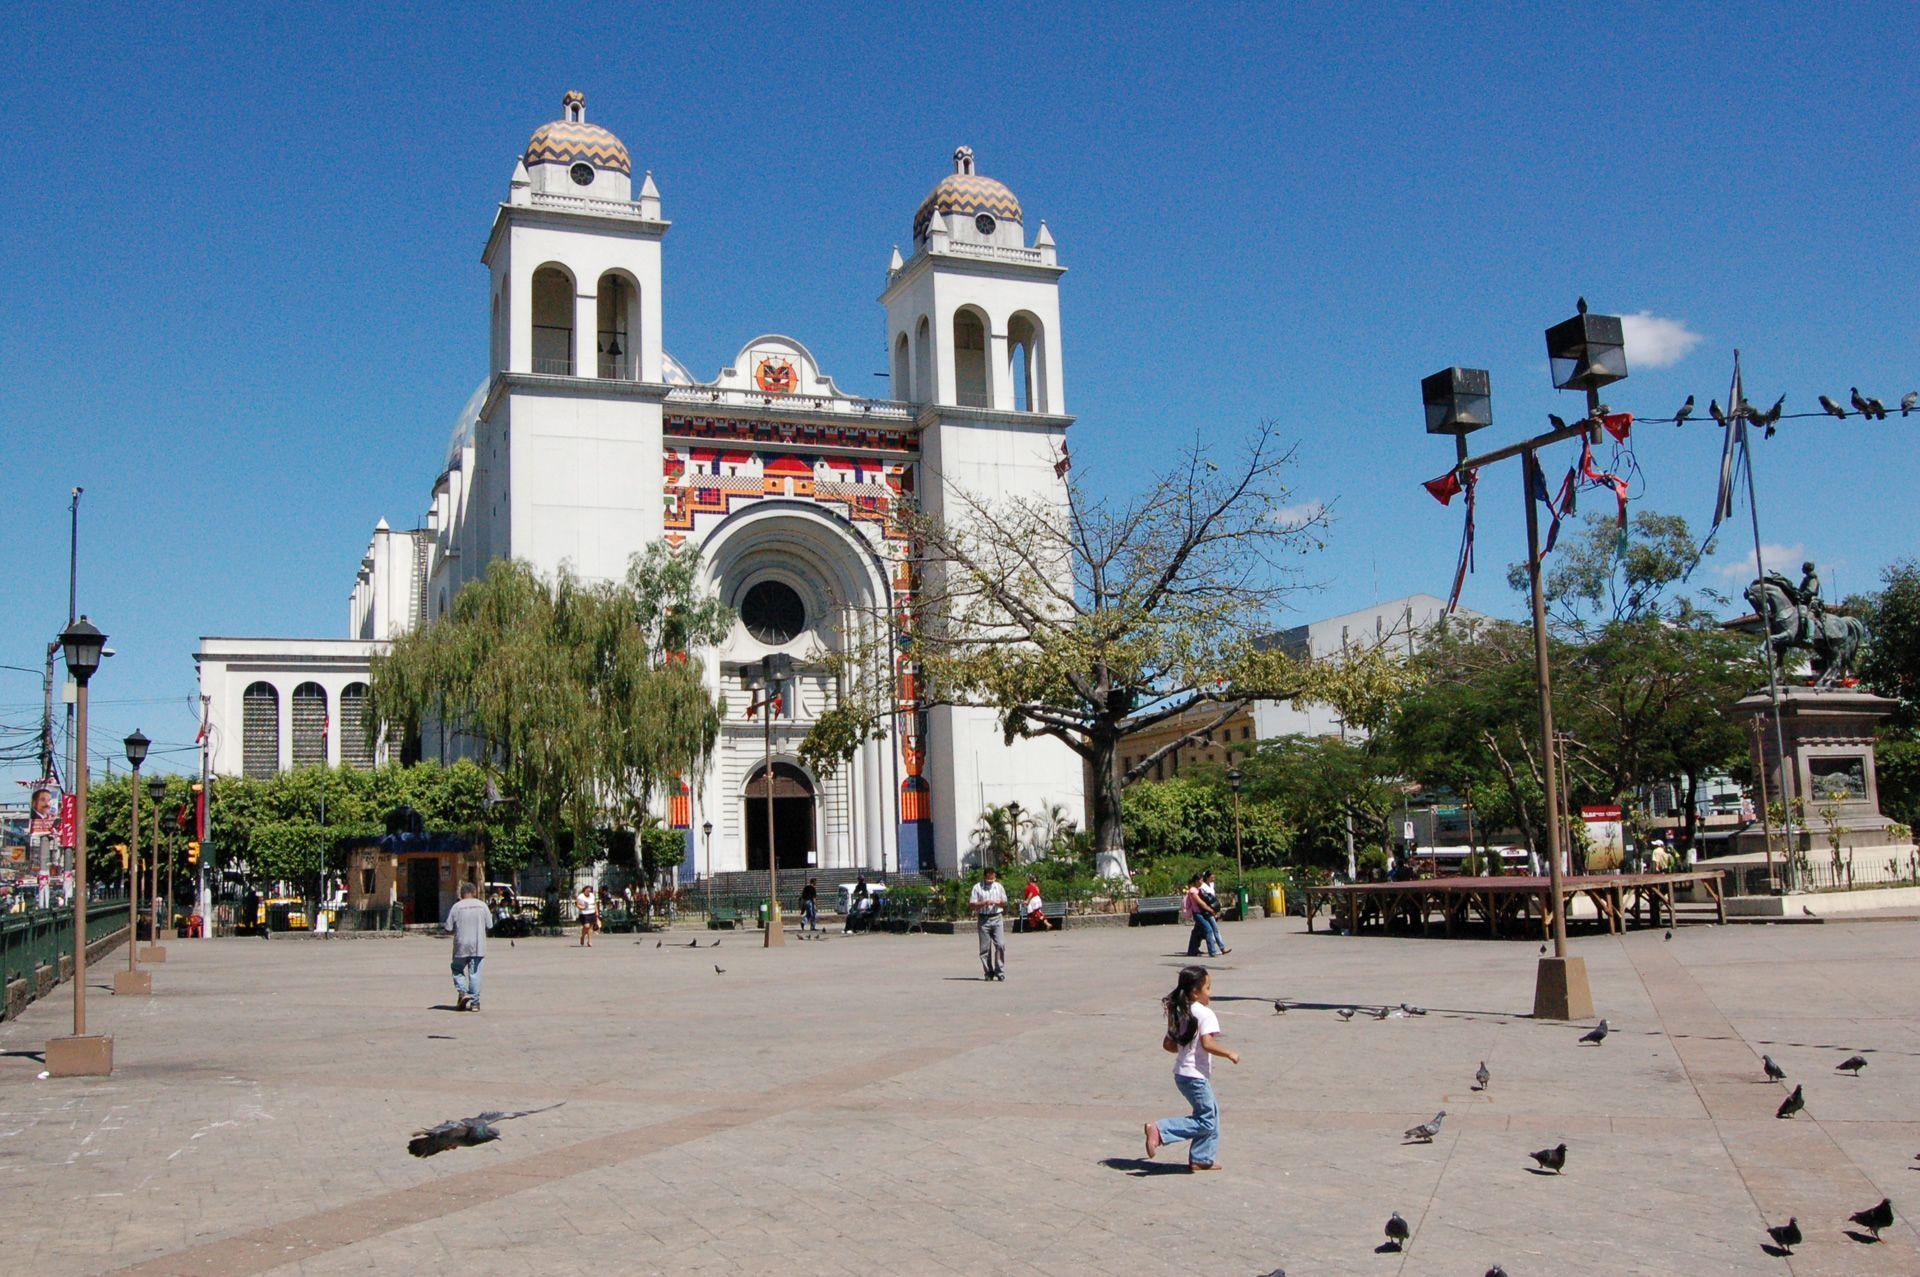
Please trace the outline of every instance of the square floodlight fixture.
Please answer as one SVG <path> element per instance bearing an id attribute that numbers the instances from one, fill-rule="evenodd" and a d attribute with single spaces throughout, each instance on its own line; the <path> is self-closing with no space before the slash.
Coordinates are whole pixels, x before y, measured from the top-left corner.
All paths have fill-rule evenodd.
<path id="1" fill-rule="evenodd" d="M 1622 322 L 1620 317 L 1589 313 L 1582 298 L 1575 316 L 1545 331 L 1553 384 L 1560 389 L 1593 390 L 1628 377 Z"/>
<path id="2" fill-rule="evenodd" d="M 1421 387 L 1428 433 L 1463 436 L 1491 424 L 1490 376 L 1486 369 L 1452 367 L 1423 378 Z"/>

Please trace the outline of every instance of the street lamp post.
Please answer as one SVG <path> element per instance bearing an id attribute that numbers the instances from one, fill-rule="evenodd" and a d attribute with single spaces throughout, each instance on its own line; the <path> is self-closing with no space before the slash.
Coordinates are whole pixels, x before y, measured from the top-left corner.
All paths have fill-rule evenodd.
<path id="1" fill-rule="evenodd" d="M 150 964 L 163 963 L 167 960 L 167 950 L 159 944 L 158 883 L 158 867 L 161 842 L 160 812 L 167 786 L 164 777 L 154 776 L 147 781 L 148 794 L 153 811 L 152 822 L 152 857 L 153 869 L 149 877 L 150 892 L 141 904 L 145 906 L 149 919 L 149 945 L 142 953 L 143 960 Z"/>
<path id="2" fill-rule="evenodd" d="M 1021 860 L 1020 841 L 1020 822 L 1022 811 L 1021 803 L 1015 800 L 1008 803 L 1007 808 L 1009 816 L 1010 838 L 1013 859 L 1016 864 Z"/>
<path id="3" fill-rule="evenodd" d="M 1485 466 L 1514 457 L 1521 457 L 1528 550 L 1528 569 L 1547 824 L 1553 955 L 1542 958 L 1537 971 L 1534 1014 L 1537 1019 L 1590 1019 L 1594 1010 L 1584 959 L 1568 954 L 1563 858 L 1564 833 L 1557 809 L 1558 774 L 1536 496 L 1530 477 L 1537 469 L 1538 449 L 1581 436 L 1597 442 L 1605 409 L 1598 396 L 1600 387 L 1627 377 L 1622 326 L 1618 317 L 1590 313 L 1583 297 L 1575 316 L 1545 331 L 1551 375 L 1555 388 L 1585 391 L 1587 419 L 1472 458 L 1467 455 L 1466 435 L 1491 424 L 1490 378 L 1485 369 L 1448 368 L 1421 381 L 1428 433 L 1456 436 L 1458 473 L 1464 482 Z"/>
<path id="4" fill-rule="evenodd" d="M 129 858 L 129 892 L 128 970 L 115 974 L 114 991 L 116 996 L 151 995 L 151 973 L 139 969 L 137 939 L 141 875 L 139 839 L 140 825 L 140 769 L 149 751 L 150 741 L 137 729 L 124 740 L 125 753 L 132 772 L 129 790 L 131 804 Z"/>
<path id="5" fill-rule="evenodd" d="M 706 881 L 707 911 L 710 918 L 712 914 L 713 870 L 711 856 L 711 837 L 714 827 L 711 819 L 703 821 L 702 832 L 705 846 L 706 860 Z"/>
<path id="6" fill-rule="evenodd" d="M 1244 774 L 1236 767 L 1228 769 L 1226 776 L 1233 794 L 1233 815 L 1236 858 L 1236 892 L 1243 916 L 1245 907 L 1244 866 L 1240 804 Z"/>
<path id="7" fill-rule="evenodd" d="M 763 718 L 764 755 L 762 776 L 765 792 L 769 897 L 763 948 L 785 944 L 779 908 L 775 832 L 774 780 L 771 737 L 774 706 L 783 684 L 793 676 L 793 657 L 784 653 L 769 653 L 761 658 L 757 685 L 750 681 L 750 687 L 761 694 L 750 706 L 749 712 L 760 711 Z"/>
<path id="8" fill-rule="evenodd" d="M 73 902 L 74 916 L 74 1030 L 72 1036 L 49 1039 L 44 1058 L 50 1076 L 104 1076 L 112 1074 L 112 1036 L 86 1034 L 86 964 L 88 896 L 86 882 L 88 769 L 88 682 L 99 666 L 107 637 L 84 616 L 79 616 L 59 637 L 66 665 L 76 684 L 75 777 L 75 837 Z"/>

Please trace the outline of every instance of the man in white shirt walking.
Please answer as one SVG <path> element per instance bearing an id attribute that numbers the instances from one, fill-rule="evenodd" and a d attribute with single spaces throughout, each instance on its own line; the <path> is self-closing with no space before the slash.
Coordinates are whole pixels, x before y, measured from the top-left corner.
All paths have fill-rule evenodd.
<path id="1" fill-rule="evenodd" d="M 997 871 L 990 866 L 984 871 L 983 880 L 972 888 L 969 907 L 976 917 L 980 956 L 986 980 L 1004 981 L 1005 951 L 1003 929 L 1003 917 L 1007 899 L 1005 889 L 997 880 Z"/>
<path id="2" fill-rule="evenodd" d="M 443 927 L 453 935 L 452 976 L 458 999 L 459 1011 L 480 1011 L 480 974 L 486 948 L 486 935 L 493 925 L 492 913 L 477 897 L 477 889 L 472 882 L 462 882 L 460 889 L 460 900 L 451 908 Z"/>

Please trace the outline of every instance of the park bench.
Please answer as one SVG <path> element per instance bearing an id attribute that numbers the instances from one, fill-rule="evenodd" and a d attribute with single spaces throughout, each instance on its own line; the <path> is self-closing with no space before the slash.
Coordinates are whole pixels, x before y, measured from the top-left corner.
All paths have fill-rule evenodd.
<path id="1" fill-rule="evenodd" d="M 708 920 L 708 929 L 737 929 L 740 922 L 740 911 L 732 908 L 716 908 L 710 914 Z"/>
<path id="2" fill-rule="evenodd" d="M 1067 904 L 1063 901 L 1043 901 L 1041 913 L 1053 929 L 1064 930 L 1067 920 Z M 1015 931 L 1025 931 L 1030 930 L 1025 912 L 1016 919 Z"/>
<path id="3" fill-rule="evenodd" d="M 1175 923 L 1181 920 L 1182 896 L 1156 896 L 1141 898 L 1137 901 L 1132 917 L 1132 925 L 1147 925 L 1160 922 Z"/>

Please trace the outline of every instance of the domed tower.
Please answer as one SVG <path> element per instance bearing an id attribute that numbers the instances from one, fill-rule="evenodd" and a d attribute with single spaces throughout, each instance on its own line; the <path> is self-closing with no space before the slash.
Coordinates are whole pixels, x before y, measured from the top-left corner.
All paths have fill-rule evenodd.
<path id="1" fill-rule="evenodd" d="M 1027 243 L 1023 207 L 1007 185 L 976 172 L 972 148 L 961 145 L 953 154 L 953 171 L 942 178 L 919 205 L 912 224 L 914 255 L 903 261 L 896 250 L 882 301 L 887 308 L 893 398 L 917 404 L 937 404 L 1002 412 L 1063 414 L 1064 402 L 1058 331 L 1058 280 L 1065 270 L 1058 265 L 1054 240 L 1043 221 L 1031 246 Z"/>
<path id="2" fill-rule="evenodd" d="M 562 118 L 543 124 L 533 133 L 512 177 L 508 202 L 501 206 L 483 258 L 493 271 L 492 368 L 498 372 L 628 381 L 661 381 L 661 240 L 667 228 L 651 173 L 644 176 L 638 198 L 633 198 L 629 149 L 609 129 L 587 122 L 584 94 L 568 90 L 562 101 Z"/>
<path id="3" fill-rule="evenodd" d="M 1066 416 L 1062 375 L 1058 264 L 1054 240 L 1043 222 L 1028 244 L 1023 204 L 1007 185 L 976 172 L 971 148 L 962 146 L 953 154 L 953 170 L 936 183 L 914 213 L 912 257 L 894 253 L 881 301 L 886 308 L 893 397 L 915 405 L 922 454 L 917 488 L 923 510 L 934 517 L 971 518 L 979 503 L 1012 500 L 1057 505 L 1066 521 Z M 1084 783 L 1079 759 L 1057 740 L 1021 739 L 987 750 L 979 744 L 1001 736 L 994 711 L 970 706 L 935 706 L 926 711 L 925 781 L 937 865 L 955 868 L 967 852 L 962 840 L 984 803 L 1057 801 L 1077 812 Z M 1071 593 L 1070 566 L 1061 562 L 1057 590 Z M 930 588 L 937 588 L 939 564 L 926 569 Z"/>

